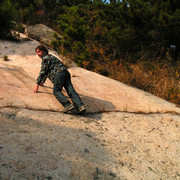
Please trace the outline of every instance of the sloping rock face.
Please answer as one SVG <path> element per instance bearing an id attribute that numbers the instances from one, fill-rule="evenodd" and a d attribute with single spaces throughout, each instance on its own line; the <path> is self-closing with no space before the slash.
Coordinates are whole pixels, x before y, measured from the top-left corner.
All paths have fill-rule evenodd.
<path id="1" fill-rule="evenodd" d="M 136 180 L 143 179 L 147 180 L 162 179 L 180 179 L 180 122 L 179 109 L 175 105 L 137 89 L 89 71 L 73 66 L 69 68 L 74 86 L 85 104 L 87 110 L 87 114 L 82 116 L 76 115 L 59 113 L 63 108 L 55 98 L 52 93 L 52 84 L 47 80 L 44 87 L 40 87 L 39 92 L 35 94 L 32 92 L 39 72 L 41 60 L 36 55 L 34 49 L 40 42 L 32 41 L 11 42 L 9 41 L 0 41 L 0 140 L 0 179 L 29 180 L 44 180 L 48 179 L 79 180 Z M 3 55 L 8 55 L 9 61 L 3 61 Z M 49 51 L 55 55 L 58 56 L 55 52 Z"/>
<path id="2" fill-rule="evenodd" d="M 56 33 L 60 39 L 61 38 L 63 37 L 60 35 L 52 29 L 46 26 L 47 25 L 39 24 L 35 24 L 37 25 L 26 26 L 25 31 L 26 35 L 31 38 L 39 41 L 42 43 L 47 44 L 45 45 L 50 45 L 51 41 L 56 39 L 53 38 L 54 33 Z"/>
<path id="3" fill-rule="evenodd" d="M 36 41 L 12 42 L 1 41 L 0 48 L 1 48 L 0 75 L 1 80 L 0 83 L 0 96 L 1 100 L 0 107 L 5 107 L 9 106 L 33 109 L 38 109 L 56 111 L 62 111 L 62 106 L 55 98 L 52 93 L 53 86 L 49 80 L 47 80 L 44 87 L 40 87 L 39 92 L 36 94 L 32 93 L 41 65 L 41 61 L 35 53 L 35 47 L 40 43 Z M 178 108 L 173 104 L 140 90 L 103 76 L 77 67 L 70 67 L 69 70 L 72 76 L 72 81 L 75 88 L 81 97 L 87 109 L 87 113 L 92 113 L 112 111 L 155 113 L 160 112 L 158 113 L 169 112 L 180 113 L 180 108 Z M 2 58 L 4 55 L 8 55 L 9 61 L 3 61 Z M 57 56 L 58 56 L 55 52 L 51 51 L 49 52 Z M 65 94 L 67 93 L 63 90 Z"/>

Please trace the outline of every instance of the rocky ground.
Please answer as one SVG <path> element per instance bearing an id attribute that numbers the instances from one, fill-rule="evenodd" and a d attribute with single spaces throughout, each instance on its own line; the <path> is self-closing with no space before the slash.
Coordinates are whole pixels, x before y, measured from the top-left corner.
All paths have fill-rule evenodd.
<path id="1" fill-rule="evenodd" d="M 121 112 L 116 112 L 92 114 L 88 114 L 83 116 L 58 113 L 59 112 L 40 111 L 21 109 L 3 108 L 0 112 L 0 120 L 1 124 L 0 129 L 0 179 L 13 179 L 17 180 L 21 179 L 26 180 L 33 179 L 40 180 L 49 179 L 71 180 L 69 179 L 82 180 L 114 179 L 129 180 L 136 180 L 143 179 L 147 180 L 160 179 L 180 179 L 180 133 L 179 129 L 180 125 L 180 119 L 178 115 L 168 114 L 140 114 Z"/>
<path id="2" fill-rule="evenodd" d="M 66 114 L 61 113 L 62 107 L 52 94 L 52 84 L 47 80 L 44 87 L 40 87 L 39 92 L 35 94 L 32 92 L 39 72 L 41 60 L 36 55 L 34 49 L 40 43 L 22 35 L 20 42 L 0 41 L 0 152 L 0 180 L 112 180 L 180 180 L 180 109 L 175 105 L 145 92 L 92 72 L 73 66 L 69 68 L 72 78 L 73 84 L 83 101 L 87 109 L 87 114 L 84 115 Z M 8 55 L 8 61 L 3 60 L 4 55 Z"/>

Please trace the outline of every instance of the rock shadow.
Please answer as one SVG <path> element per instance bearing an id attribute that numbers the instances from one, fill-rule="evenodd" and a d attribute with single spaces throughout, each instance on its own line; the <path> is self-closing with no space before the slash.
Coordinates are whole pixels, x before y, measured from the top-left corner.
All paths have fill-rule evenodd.
<path id="1" fill-rule="evenodd" d="M 91 96 L 87 96 L 80 94 L 79 95 L 85 106 L 87 111 L 87 113 L 95 113 L 106 112 L 114 110 L 115 108 L 112 102 L 105 100 L 96 98 Z M 39 93 L 50 94 L 54 95 L 53 94 L 53 93 L 48 91 L 47 88 L 49 89 L 53 89 L 53 88 L 46 86 L 44 90 L 45 91 L 39 91 Z M 67 94 L 65 90 L 62 91 L 62 92 L 65 96 L 67 98 L 71 101 L 71 100 Z"/>
<path id="2" fill-rule="evenodd" d="M 83 123 L 83 118 L 79 119 L 76 117 L 69 115 L 63 115 L 56 113 L 40 112 L 39 116 L 36 111 L 32 111 L 31 114 L 35 114 L 36 117 L 32 119 L 22 115 L 17 117 L 15 114 L 10 114 L 3 118 L 3 124 L 0 128 L 0 132 L 3 132 L 1 138 L 1 150 L 0 148 L 1 158 L 0 174 L 4 179 L 8 178 L 19 179 L 23 178 L 28 179 L 100 179 L 111 179 L 116 176 L 112 171 L 111 168 L 104 167 L 108 165 L 113 164 L 114 160 L 106 148 L 102 143 L 97 134 L 87 129 L 88 125 Z M 78 120 L 82 126 L 75 126 Z M 74 129 L 69 123 L 74 123 Z M 43 119 L 42 117 L 48 118 L 48 120 Z"/>
<path id="3" fill-rule="evenodd" d="M 87 96 L 81 94 L 80 96 L 83 102 L 84 103 L 88 113 L 97 113 L 111 111 L 115 109 L 115 108 L 112 102 L 105 100 L 93 97 Z"/>
<path id="4" fill-rule="evenodd" d="M 115 108 L 112 102 L 98 98 L 97 98 L 90 96 L 82 95 L 84 94 L 79 94 L 79 95 L 85 106 L 87 110 L 87 113 L 97 113 L 111 111 L 115 109 Z M 49 91 L 49 89 L 52 90 L 53 88 L 49 86 L 43 85 L 42 88 L 43 86 L 43 91 L 39 90 L 39 93 L 48 94 L 52 94 L 53 96 L 53 93 Z M 63 87 L 62 93 L 71 101 L 64 88 Z"/>

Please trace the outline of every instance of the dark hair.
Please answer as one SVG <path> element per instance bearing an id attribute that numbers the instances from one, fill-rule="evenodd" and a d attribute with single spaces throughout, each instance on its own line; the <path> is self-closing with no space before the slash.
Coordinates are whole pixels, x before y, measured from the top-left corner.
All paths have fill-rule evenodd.
<path id="1" fill-rule="evenodd" d="M 46 54 L 48 54 L 48 49 L 43 45 L 38 45 L 35 49 L 36 52 L 38 49 Z"/>

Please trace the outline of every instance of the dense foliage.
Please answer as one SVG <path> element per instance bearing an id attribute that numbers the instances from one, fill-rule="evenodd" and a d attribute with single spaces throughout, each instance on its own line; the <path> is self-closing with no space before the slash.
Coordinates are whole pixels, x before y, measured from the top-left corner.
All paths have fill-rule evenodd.
<path id="1" fill-rule="evenodd" d="M 12 36 L 11 35 L 11 31 L 10 31 L 13 27 L 14 25 L 13 20 L 14 20 L 18 17 L 17 14 L 18 13 L 16 8 L 16 4 L 11 2 L 10 0 L 1 0 L 0 3 L 0 38 L 4 38 Z"/>
<path id="2" fill-rule="evenodd" d="M 102 0 L 16 0 L 12 1 L 8 0 L 2 0 L 0 4 L 1 30 L 1 36 L 9 33 L 11 21 L 16 7 L 19 23 L 31 24 L 42 23 L 51 27 L 61 34 L 63 38 L 56 36 L 56 41 L 52 41 L 52 47 L 56 49 L 59 53 L 69 56 L 80 66 L 135 86 L 150 92 L 154 93 L 152 90 L 154 87 L 153 83 L 147 84 L 140 83 L 141 77 L 137 83 L 138 77 L 134 74 L 138 74 L 136 66 L 138 63 L 144 69 L 148 70 L 145 77 L 149 77 L 148 73 L 154 76 L 158 72 L 162 72 L 155 70 L 171 66 L 174 68 L 174 75 L 167 73 L 167 76 L 173 75 L 177 83 L 180 73 L 178 68 L 180 43 L 180 2 L 176 0 L 111 0 L 107 2 Z M 166 100 L 170 97 L 169 92 L 173 93 L 179 98 L 179 92 L 178 88 L 171 85 L 171 87 L 167 87 L 167 91 L 165 96 Z M 127 77 L 127 75 L 124 71 L 128 72 L 129 78 L 120 78 L 122 74 Z M 158 94 L 163 94 L 160 90 Z"/>
<path id="3" fill-rule="evenodd" d="M 109 57 L 112 61 L 117 60 L 123 62 L 125 57 L 127 62 L 135 62 L 140 59 L 142 55 L 142 51 L 147 52 L 146 55 L 149 58 L 155 58 L 165 56 L 169 49 L 176 49 L 172 60 L 176 61 L 178 57 L 180 29 L 180 4 L 178 0 L 121 0 L 111 0 L 109 4 L 105 1 L 97 0 L 92 1 L 90 0 L 13 0 L 15 1 L 7 0 L 8 1 L 2 0 L 0 5 L 1 27 L 8 30 L 10 27 L 10 21 L 14 19 L 15 7 L 18 12 L 19 19 L 21 23 L 29 24 L 42 23 L 52 27 L 62 34 L 64 38 L 53 43 L 57 49 L 64 53 L 71 53 L 76 61 L 83 67 L 83 61 L 103 61 L 105 57 Z"/>
<path id="4" fill-rule="evenodd" d="M 154 55 L 158 56 L 163 56 L 171 45 L 175 45 L 179 50 L 180 31 L 179 27 L 180 17 L 180 11 L 168 1 L 162 1 L 148 2 L 140 0 L 131 0 L 119 2 L 114 1 L 108 5 L 101 2 L 89 4 L 80 4 L 76 6 L 66 7 L 64 9 L 64 13 L 59 15 L 56 21 L 59 28 L 65 38 L 65 47 L 69 51 L 74 52 L 74 44 L 84 44 L 83 50 L 84 54 L 76 48 L 76 57 L 82 61 L 90 58 L 87 56 L 87 50 L 89 56 L 95 60 L 101 61 L 104 58 L 101 56 L 111 56 L 111 60 L 117 60 L 121 61 L 128 52 L 130 58 L 126 61 L 133 62 L 139 60 L 142 51 L 149 51 L 148 58 L 154 58 Z M 93 47 L 96 52 L 92 53 Z M 69 48 L 68 43 L 72 46 Z M 176 58 L 177 54 L 173 57 Z M 81 45 L 79 49 L 82 49 Z"/>

